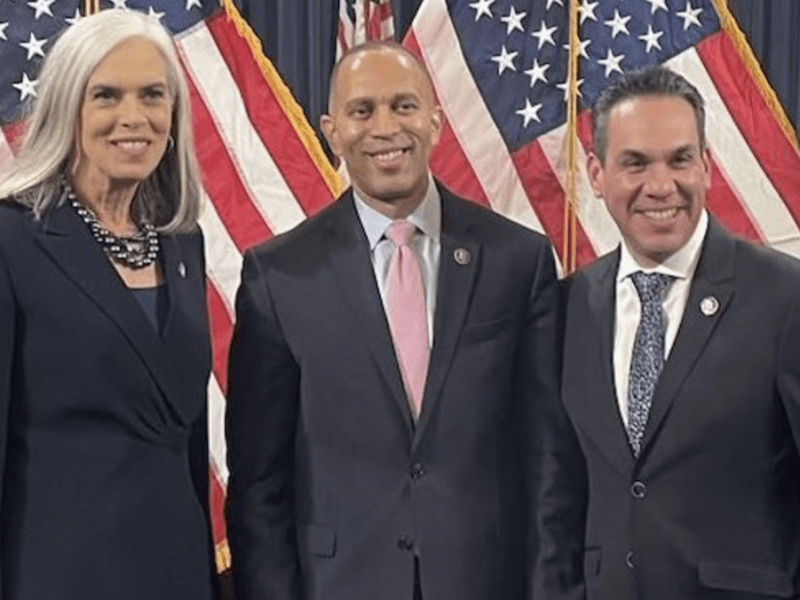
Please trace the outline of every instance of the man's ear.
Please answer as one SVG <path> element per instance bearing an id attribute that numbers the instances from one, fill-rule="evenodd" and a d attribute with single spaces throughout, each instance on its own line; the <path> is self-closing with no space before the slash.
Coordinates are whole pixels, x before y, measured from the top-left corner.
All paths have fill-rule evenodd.
<path id="1" fill-rule="evenodd" d="M 338 142 L 338 136 L 333 117 L 327 114 L 323 114 L 320 118 L 320 128 L 334 155 L 338 157 L 341 156 L 341 148 Z"/>
<path id="2" fill-rule="evenodd" d="M 703 163 L 704 169 L 704 175 L 706 179 L 705 186 L 706 189 L 710 189 L 711 185 L 711 160 L 710 151 L 707 145 L 703 149 L 701 155 L 701 159 Z"/>
<path id="3" fill-rule="evenodd" d="M 443 127 L 444 115 L 441 106 L 437 104 L 435 105 L 431 119 L 432 123 L 433 137 L 433 145 L 437 144 L 440 138 Z"/>
<path id="4" fill-rule="evenodd" d="M 604 170 L 602 162 L 595 152 L 593 150 L 589 152 L 587 159 L 587 172 L 590 183 L 596 197 L 600 198 L 603 196 L 604 182 Z"/>

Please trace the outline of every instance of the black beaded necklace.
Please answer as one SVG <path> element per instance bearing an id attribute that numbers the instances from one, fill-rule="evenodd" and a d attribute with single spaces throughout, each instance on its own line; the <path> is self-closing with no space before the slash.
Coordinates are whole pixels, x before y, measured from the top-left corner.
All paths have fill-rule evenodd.
<path id="1" fill-rule="evenodd" d="M 158 235 L 153 225 L 149 222 L 143 219 L 139 230 L 134 236 L 116 236 L 100 224 L 95 214 L 89 209 L 80 204 L 71 186 L 66 184 L 66 195 L 69 202 L 72 207 L 88 227 L 94 238 L 104 251 L 114 262 L 132 269 L 139 269 L 152 265 L 158 256 L 159 248 Z"/>

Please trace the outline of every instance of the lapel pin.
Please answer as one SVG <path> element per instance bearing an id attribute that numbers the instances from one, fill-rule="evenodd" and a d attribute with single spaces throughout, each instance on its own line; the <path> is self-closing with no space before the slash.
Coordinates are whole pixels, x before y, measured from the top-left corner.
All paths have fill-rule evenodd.
<path id="1" fill-rule="evenodd" d="M 467 249 L 463 248 L 457 248 L 454 252 L 453 256 L 456 262 L 460 265 L 466 265 L 470 263 L 471 259 L 471 254 Z"/>
<path id="2" fill-rule="evenodd" d="M 185 278 L 187 272 L 185 264 L 183 262 L 179 262 L 178 267 L 178 272 L 181 278 Z"/>
<path id="3" fill-rule="evenodd" d="M 712 316 L 718 311 L 720 304 L 716 297 L 711 295 L 704 297 L 700 303 L 700 310 L 704 316 Z"/>

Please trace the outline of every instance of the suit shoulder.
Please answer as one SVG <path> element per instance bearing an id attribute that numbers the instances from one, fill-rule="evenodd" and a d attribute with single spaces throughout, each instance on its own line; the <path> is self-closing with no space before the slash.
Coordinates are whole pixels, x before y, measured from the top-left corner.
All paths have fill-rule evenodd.
<path id="1" fill-rule="evenodd" d="M 11 240 L 18 239 L 23 232 L 28 231 L 35 220 L 33 213 L 26 207 L 18 203 L 8 199 L 2 199 L 0 202 L 0 242 L 5 242 Z"/>
<path id="2" fill-rule="evenodd" d="M 787 283 L 791 281 L 800 282 L 800 259 L 772 247 L 754 244 L 746 240 L 735 238 L 737 269 L 744 275 L 753 277 L 762 280 L 772 280 Z"/>

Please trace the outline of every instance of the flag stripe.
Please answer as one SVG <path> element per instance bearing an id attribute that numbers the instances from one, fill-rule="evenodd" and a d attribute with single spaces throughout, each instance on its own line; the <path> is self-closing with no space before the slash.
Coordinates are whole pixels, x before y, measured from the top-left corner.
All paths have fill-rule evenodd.
<path id="1" fill-rule="evenodd" d="M 720 34 L 709 38 L 698 46 L 697 50 L 708 71 L 710 77 L 747 143 L 780 197 L 787 200 L 787 207 L 796 223 L 800 223 L 800 171 L 797 167 L 798 152 L 776 120 L 761 91 L 750 75 L 740 54 L 727 35 Z"/>
<path id="2" fill-rule="evenodd" d="M 210 457 L 218 481 L 223 487 L 227 485 L 228 476 L 227 461 L 227 451 L 224 433 L 224 418 L 226 403 L 224 392 L 220 387 L 216 378 L 212 377 L 209 382 L 208 389 L 209 441 Z"/>
<path id="3" fill-rule="evenodd" d="M 239 252 L 273 235 L 262 215 L 253 204 L 250 194 L 242 183 L 240 172 L 229 147 L 220 136 L 214 118 L 208 110 L 195 83 L 193 73 L 187 70 L 192 102 L 195 138 L 205 142 L 197 145 L 197 156 L 203 174 L 213 174 L 204 176 L 204 186 L 212 203 L 205 203 L 208 209 L 214 209 L 225 226 L 215 228 L 215 231 L 227 231 Z"/>
<path id="4" fill-rule="evenodd" d="M 800 231 L 786 205 L 771 183 L 744 137 L 740 128 L 733 119 L 709 74 L 704 63 L 694 48 L 690 48 L 667 62 L 668 66 L 683 74 L 698 88 L 706 103 L 707 122 L 706 131 L 709 145 L 716 157 L 718 166 L 727 180 L 736 191 L 736 195 L 742 202 L 742 209 L 750 215 L 768 242 L 784 251 L 800 256 Z"/>
<path id="5" fill-rule="evenodd" d="M 447 8 L 443 0 L 427 0 L 420 8 L 413 22 L 409 42 L 412 47 L 419 48 L 433 80 L 438 96 L 446 114 L 459 116 L 456 123 L 451 120 L 454 132 L 494 209 L 507 217 L 540 232 L 544 231 L 541 221 L 535 212 L 508 153 L 500 151 L 506 146 L 487 109 L 462 54 L 457 35 L 447 15 Z M 557 228 L 554 223 L 550 228 Z"/>
<path id="6" fill-rule="evenodd" d="M 260 196 L 255 199 L 269 206 L 291 199 L 289 206 L 300 206 L 303 214 L 291 211 L 290 221 L 273 232 L 282 232 L 298 223 L 291 220 L 314 214 L 333 200 L 334 194 L 323 177 L 320 168 L 308 169 L 297 169 L 298 164 L 315 162 L 276 95 L 267 74 L 262 73 L 247 41 L 242 37 L 230 34 L 230 25 L 220 17 L 214 17 L 208 21 L 209 30 L 219 50 L 220 54 L 245 100 L 248 120 L 258 133 L 261 146 L 266 148 L 271 159 L 269 165 L 277 167 L 276 187 L 288 186 L 288 190 L 279 189 L 281 196 Z M 260 164 L 257 168 L 263 169 L 268 165 Z M 222 103 L 221 110 L 227 105 Z"/>
<path id="7" fill-rule="evenodd" d="M 236 164 L 236 171 L 251 200 L 271 231 L 278 232 L 288 230 L 303 220 L 306 216 L 285 181 L 249 117 L 245 99 L 239 95 L 239 89 L 213 37 L 206 26 L 199 26 L 181 38 L 178 43 L 199 94 L 213 118 L 218 133 Z"/>

